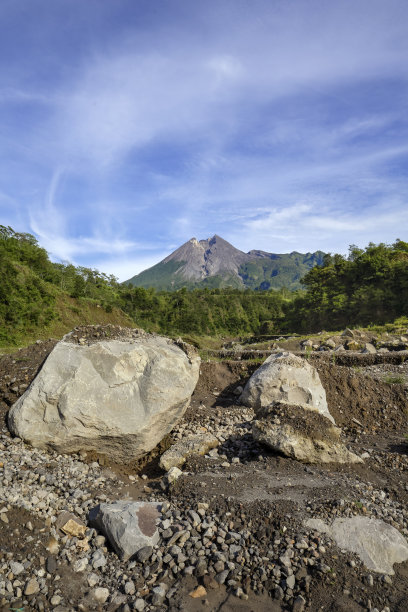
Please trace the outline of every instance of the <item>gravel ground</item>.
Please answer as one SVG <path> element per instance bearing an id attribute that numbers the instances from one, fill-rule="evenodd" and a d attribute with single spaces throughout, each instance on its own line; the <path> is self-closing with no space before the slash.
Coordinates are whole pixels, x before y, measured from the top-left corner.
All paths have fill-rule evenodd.
<path id="1" fill-rule="evenodd" d="M 224 610 L 284 611 L 321 610 L 404 612 L 408 609 L 408 562 L 395 566 L 395 576 L 370 573 L 355 555 L 339 550 L 328 537 L 303 527 L 305 518 L 329 519 L 359 515 L 383 519 L 408 537 L 408 448 L 404 441 L 406 430 L 406 385 L 382 381 L 390 370 L 382 366 L 363 366 L 360 371 L 320 360 L 317 366 L 328 393 L 329 408 L 344 430 L 344 443 L 366 459 L 362 466 L 307 466 L 269 452 L 253 440 L 251 433 L 252 410 L 238 406 L 234 392 L 257 366 L 239 363 L 203 363 L 200 380 L 185 418 L 172 433 L 173 442 L 191 433 L 208 432 L 216 436 L 221 444 L 203 457 L 190 458 L 183 467 L 183 475 L 170 487 L 158 465 L 158 452 L 152 454 L 145 463 L 124 466 L 104 465 L 85 453 L 69 456 L 37 450 L 10 436 L 4 424 L 0 434 L 0 609 L 75 611 L 80 610 Z M 135 559 L 121 562 L 100 533 L 87 527 L 87 513 L 98 503 L 120 499 L 161 501 L 160 540 L 156 547 L 144 549 Z M 52 344 L 43 343 L 0 360 L 0 386 L 3 414 L 34 375 Z M 58 528 L 62 512 L 70 512 L 84 522 L 85 537 L 68 536 Z"/>

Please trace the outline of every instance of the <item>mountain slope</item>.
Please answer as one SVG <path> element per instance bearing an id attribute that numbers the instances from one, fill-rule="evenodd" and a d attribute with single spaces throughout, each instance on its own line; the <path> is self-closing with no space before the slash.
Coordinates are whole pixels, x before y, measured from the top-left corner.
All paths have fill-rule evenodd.
<path id="1" fill-rule="evenodd" d="M 176 290 L 182 287 L 192 288 L 197 287 L 225 287 L 248 288 L 262 290 L 282 288 L 297 289 L 301 287 L 300 280 L 313 266 L 322 264 L 324 254 L 320 251 L 304 254 L 293 252 L 289 254 L 276 254 L 255 250 L 245 253 L 236 248 L 219 236 L 215 235 L 211 238 L 204 240 L 191 239 L 159 263 L 126 281 L 133 285 L 147 288 L 152 287 L 159 290 Z"/>

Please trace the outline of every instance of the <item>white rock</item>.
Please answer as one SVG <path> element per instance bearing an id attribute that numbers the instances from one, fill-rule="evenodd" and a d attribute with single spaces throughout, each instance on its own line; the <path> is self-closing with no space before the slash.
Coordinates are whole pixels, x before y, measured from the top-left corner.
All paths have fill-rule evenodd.
<path id="1" fill-rule="evenodd" d="M 176 467 L 172 467 L 167 473 L 166 476 L 167 482 L 170 484 L 176 481 L 183 473 L 180 469 Z"/>
<path id="2" fill-rule="evenodd" d="M 76 573 L 80 573 L 84 571 L 87 567 L 88 563 L 88 559 L 85 557 L 76 560 L 73 565 L 73 569 Z"/>
<path id="3" fill-rule="evenodd" d="M 199 434 L 190 435 L 179 440 L 166 451 L 163 454 L 160 459 L 160 466 L 167 471 L 174 467 L 180 468 L 186 461 L 189 456 L 196 455 L 204 455 L 210 450 L 218 446 L 219 442 L 216 437 L 209 433 L 197 433 Z"/>
<path id="4" fill-rule="evenodd" d="M 356 516 L 351 518 L 337 518 L 330 526 L 319 519 L 310 519 L 305 522 L 306 527 L 325 533 L 334 539 L 339 548 L 356 553 L 367 568 L 372 571 L 383 574 L 394 575 L 393 565 L 408 560 L 408 542 L 397 529 L 381 520 L 362 516 Z"/>
<path id="5" fill-rule="evenodd" d="M 288 352 L 280 352 L 269 356 L 259 369 L 253 374 L 247 383 L 240 399 L 243 404 L 254 408 L 256 413 L 272 403 L 278 401 L 301 406 L 308 409 L 317 411 L 334 423 L 334 419 L 329 412 L 326 399 L 326 394 L 316 369 L 304 359 Z"/>
<path id="6" fill-rule="evenodd" d="M 66 341 L 59 342 L 50 354 L 38 375 L 24 394 L 12 407 L 9 414 L 9 427 L 12 432 L 37 447 L 53 449 L 63 453 L 84 450 L 92 450 L 110 457 L 117 462 L 127 462 L 153 449 L 174 426 L 184 414 L 198 379 L 200 358 L 192 349 L 188 355 L 171 340 L 158 336 L 141 335 L 128 341 L 104 340 L 86 347 Z"/>
<path id="7" fill-rule="evenodd" d="M 24 566 L 23 564 L 19 562 L 11 561 L 10 564 L 10 568 L 14 575 L 14 576 L 18 576 L 20 574 L 24 571 Z"/>
<path id="8" fill-rule="evenodd" d="M 97 574 L 92 572 L 87 577 L 87 581 L 89 586 L 92 588 L 97 585 L 100 579 L 98 575 Z"/>
<path id="9" fill-rule="evenodd" d="M 107 588 L 101 587 L 96 587 L 98 588 L 94 589 L 92 593 L 93 597 L 98 603 L 102 603 L 102 604 L 106 602 L 109 596 L 109 591 Z"/>

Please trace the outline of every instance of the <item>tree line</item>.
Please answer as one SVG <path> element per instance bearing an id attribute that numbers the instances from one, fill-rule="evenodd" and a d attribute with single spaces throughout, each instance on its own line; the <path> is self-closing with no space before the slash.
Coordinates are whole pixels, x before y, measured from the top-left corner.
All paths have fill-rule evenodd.
<path id="1" fill-rule="evenodd" d="M 286 310 L 284 327 L 293 331 L 310 332 L 326 329 L 335 330 L 351 325 L 358 326 L 366 326 L 391 322 L 399 317 L 408 315 L 408 243 L 398 239 L 392 245 L 371 243 L 364 249 L 351 246 L 347 257 L 336 254 L 325 256 L 322 266 L 311 269 L 302 280 L 305 290 L 303 294 L 295 297 Z"/>
<path id="2" fill-rule="evenodd" d="M 304 290 L 293 292 L 286 289 L 261 291 L 227 288 L 181 289 L 169 292 L 120 284 L 115 277 L 86 267 L 77 267 L 69 263 L 52 263 L 46 252 L 31 234 L 15 232 L 12 228 L 0 226 L 0 342 L 12 342 L 17 333 L 45 328 L 58 316 L 57 297 L 67 295 L 79 301 L 95 302 L 108 312 L 119 307 L 132 318 L 136 325 L 148 330 L 168 335 L 225 335 L 234 336 L 300 332 L 309 333 L 325 329 L 336 330 L 352 325 L 364 326 L 388 322 L 408 313 L 408 243 L 398 240 L 392 245 L 370 243 L 366 250 L 351 246 L 348 256 L 326 255 L 321 266 L 313 267 L 302 280 Z"/>

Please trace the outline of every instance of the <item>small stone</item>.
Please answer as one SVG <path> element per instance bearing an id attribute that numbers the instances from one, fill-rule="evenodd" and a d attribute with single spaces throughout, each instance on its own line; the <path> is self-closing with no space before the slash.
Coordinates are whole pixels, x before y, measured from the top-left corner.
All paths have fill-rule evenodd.
<path id="1" fill-rule="evenodd" d="M 38 583 L 36 579 L 32 577 L 26 584 L 24 591 L 24 595 L 28 596 L 36 593 L 39 592 L 40 588 Z"/>
<path id="2" fill-rule="evenodd" d="M 93 597 L 98 603 L 102 603 L 102 604 L 106 602 L 109 596 L 109 591 L 107 588 L 101 587 L 96 587 L 98 588 L 94 589 L 92 593 Z"/>
<path id="3" fill-rule="evenodd" d="M 169 469 L 166 475 L 166 479 L 169 484 L 170 484 L 178 480 L 183 473 L 178 467 L 174 466 Z"/>
<path id="4" fill-rule="evenodd" d="M 57 563 L 55 557 L 51 556 L 48 556 L 46 562 L 46 568 L 48 573 L 53 574 L 55 571 L 57 567 Z"/>
<path id="5" fill-rule="evenodd" d="M 140 598 L 137 598 L 134 604 L 134 610 L 136 610 L 138 612 L 142 612 L 144 609 L 146 605 L 144 600 Z"/>
<path id="6" fill-rule="evenodd" d="M 151 556 L 154 549 L 150 546 L 145 546 L 138 551 L 136 555 L 136 559 L 141 563 L 145 563 Z"/>
<path id="7" fill-rule="evenodd" d="M 105 536 L 101 535 L 97 535 L 94 540 L 95 542 L 95 546 L 99 548 L 105 546 L 106 540 Z"/>
<path id="8" fill-rule="evenodd" d="M 300 595 L 299 596 L 295 598 L 293 605 L 292 612 L 303 612 L 304 609 L 306 604 L 306 600 Z"/>
<path id="9" fill-rule="evenodd" d="M 92 560 L 92 567 L 95 569 L 102 567 L 104 567 L 107 563 L 106 557 L 105 556 L 102 551 L 98 549 L 93 555 Z"/>
<path id="10" fill-rule="evenodd" d="M 225 567 L 225 566 L 223 561 L 219 560 L 214 565 L 214 569 L 216 573 L 220 573 L 220 572 L 224 571 Z"/>
<path id="11" fill-rule="evenodd" d="M 207 595 L 207 592 L 205 588 L 201 585 L 194 590 L 189 593 L 189 596 L 195 599 L 197 599 L 203 597 Z"/>
<path id="12" fill-rule="evenodd" d="M 87 581 L 89 586 L 92 588 L 98 584 L 99 580 L 99 576 L 95 573 L 91 572 L 87 577 Z"/>
<path id="13" fill-rule="evenodd" d="M 48 540 L 46 547 L 46 550 L 52 554 L 57 554 L 59 549 L 59 546 L 58 542 L 55 537 L 51 536 Z"/>
<path id="14" fill-rule="evenodd" d="M 58 517 L 56 523 L 56 528 L 73 537 L 78 537 L 82 538 L 85 534 L 87 527 L 78 517 L 71 513 L 63 511 Z"/>
<path id="15" fill-rule="evenodd" d="M 215 576 L 215 580 L 220 584 L 224 584 L 229 574 L 229 570 L 225 570 L 219 573 Z"/>
<path id="16" fill-rule="evenodd" d="M 76 560 L 73 565 L 73 568 L 74 572 L 79 573 L 84 572 L 87 567 L 88 563 L 88 559 L 85 557 Z"/>
<path id="17" fill-rule="evenodd" d="M 288 576 L 286 580 L 287 589 L 288 588 L 292 590 L 294 589 L 295 583 L 296 580 L 294 575 L 293 574 L 289 576 Z"/>
<path id="18" fill-rule="evenodd" d="M 167 589 L 167 585 L 163 583 L 160 583 L 159 585 L 153 588 L 153 592 L 152 603 L 154 605 L 160 605 L 165 597 L 166 595 Z"/>
<path id="19" fill-rule="evenodd" d="M 20 574 L 24 571 L 24 565 L 21 563 L 12 561 L 10 564 L 10 568 L 14 575 L 14 576 L 18 576 Z"/>
<path id="20" fill-rule="evenodd" d="M 61 596 L 57 595 L 54 595 L 51 599 L 50 601 L 51 605 L 56 606 L 58 606 L 60 603 L 62 599 Z"/>
<path id="21" fill-rule="evenodd" d="M 133 581 L 127 581 L 124 586 L 124 590 L 127 595 L 132 595 L 134 594 L 136 590 L 135 585 Z"/>

